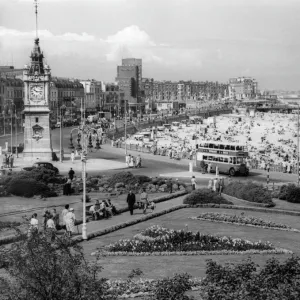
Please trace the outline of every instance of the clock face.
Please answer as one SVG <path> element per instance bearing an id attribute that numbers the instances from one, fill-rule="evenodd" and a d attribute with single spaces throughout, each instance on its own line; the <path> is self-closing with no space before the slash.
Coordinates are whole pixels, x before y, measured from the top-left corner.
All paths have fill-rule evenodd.
<path id="1" fill-rule="evenodd" d="M 30 100 L 37 102 L 39 102 L 39 101 L 43 100 L 44 96 L 44 87 L 41 85 L 32 85 L 30 88 Z"/>

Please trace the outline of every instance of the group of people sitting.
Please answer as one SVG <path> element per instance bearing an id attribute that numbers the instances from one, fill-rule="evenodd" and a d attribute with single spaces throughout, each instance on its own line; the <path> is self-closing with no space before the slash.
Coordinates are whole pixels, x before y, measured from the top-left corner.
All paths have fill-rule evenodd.
<path id="1" fill-rule="evenodd" d="M 112 204 L 110 199 L 105 200 L 107 199 L 101 201 L 97 200 L 96 199 L 96 203 L 90 207 L 89 211 L 92 216 L 93 220 L 97 220 L 102 218 L 106 218 L 107 219 L 112 216 L 117 214 L 117 210 L 115 206 Z"/>

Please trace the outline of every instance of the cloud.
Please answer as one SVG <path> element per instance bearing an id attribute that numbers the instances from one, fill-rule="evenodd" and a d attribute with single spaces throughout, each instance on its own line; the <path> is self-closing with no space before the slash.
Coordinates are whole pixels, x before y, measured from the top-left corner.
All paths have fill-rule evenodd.
<path id="1" fill-rule="evenodd" d="M 38 34 L 40 38 L 41 47 L 45 54 L 47 60 L 51 67 L 51 59 L 55 57 L 71 57 L 76 58 L 75 64 L 82 60 L 94 60 L 95 64 L 100 63 L 118 64 L 123 57 L 133 57 L 142 58 L 144 63 L 158 65 L 172 68 L 179 65 L 185 67 L 202 67 L 203 55 L 201 48 L 188 49 L 188 47 L 176 46 L 164 42 L 158 43 L 151 38 L 147 32 L 135 25 L 131 25 L 120 30 L 115 33 L 104 38 L 98 37 L 85 32 L 79 33 L 68 32 L 61 34 L 55 34 L 48 30 L 39 30 Z M 17 62 L 23 64 L 28 63 L 28 56 L 33 46 L 33 41 L 35 37 L 35 31 L 25 32 L 0 26 L 0 38 L 2 46 L 1 52 L 9 57 L 12 52 Z"/>

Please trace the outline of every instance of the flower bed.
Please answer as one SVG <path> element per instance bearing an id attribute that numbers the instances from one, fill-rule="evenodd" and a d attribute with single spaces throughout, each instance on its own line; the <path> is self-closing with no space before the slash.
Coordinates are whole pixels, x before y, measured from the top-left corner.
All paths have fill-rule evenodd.
<path id="1" fill-rule="evenodd" d="M 250 253 L 248 254 L 263 253 L 286 253 L 286 250 L 275 248 L 271 243 L 262 241 L 254 242 L 237 238 L 238 239 L 224 236 L 223 237 L 205 234 L 199 233 L 201 232 L 194 233 L 190 231 L 168 229 L 158 226 L 152 226 L 145 230 L 140 234 L 135 235 L 133 239 L 125 239 L 106 246 L 98 252 L 107 255 L 178 255 L 192 255 L 225 254 Z"/>
<path id="2" fill-rule="evenodd" d="M 196 217 L 190 217 L 190 219 L 198 220 L 202 220 L 215 222 L 231 224 L 247 226 L 257 227 L 269 229 L 280 230 L 299 232 L 300 232 L 300 230 L 294 229 L 284 224 L 277 223 L 270 221 L 266 221 L 260 218 L 257 218 L 253 216 L 233 215 L 231 215 L 223 213 L 219 213 L 207 212 L 208 213 L 203 213 Z"/>
<path id="3" fill-rule="evenodd" d="M 140 279 L 138 280 L 108 280 L 107 283 L 109 286 L 109 290 L 113 291 L 118 294 L 118 298 L 131 298 L 148 296 L 153 295 L 156 288 L 160 283 L 160 280 L 148 279 Z M 195 291 L 200 290 L 201 278 L 194 278 L 189 280 L 191 284 L 191 290 Z"/>

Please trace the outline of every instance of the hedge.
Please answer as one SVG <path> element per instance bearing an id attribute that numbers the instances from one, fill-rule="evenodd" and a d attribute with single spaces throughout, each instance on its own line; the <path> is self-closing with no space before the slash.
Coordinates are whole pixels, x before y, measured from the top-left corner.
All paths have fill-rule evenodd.
<path id="1" fill-rule="evenodd" d="M 275 205 L 272 200 L 271 193 L 271 192 L 265 189 L 262 184 L 255 183 L 250 181 L 244 182 L 233 181 L 226 186 L 225 187 L 223 191 L 223 193 L 237 198 L 251 202 L 262 203 L 266 204 L 270 207 L 274 207 Z"/>
<path id="2" fill-rule="evenodd" d="M 281 186 L 278 194 L 278 198 L 281 200 L 285 200 L 292 203 L 300 203 L 300 188 L 294 184 L 289 184 L 287 185 L 283 185 Z"/>
<path id="3" fill-rule="evenodd" d="M 198 189 L 193 191 L 188 195 L 185 198 L 183 202 L 185 204 L 195 205 L 196 204 L 214 203 L 219 204 L 233 204 L 233 203 L 225 199 L 217 193 L 210 190 L 211 189 L 205 188 L 201 188 L 203 189 Z"/>

